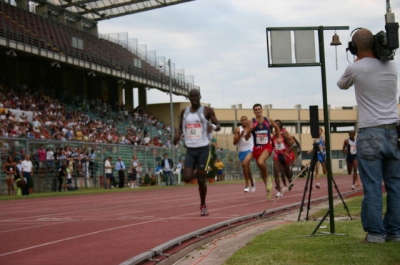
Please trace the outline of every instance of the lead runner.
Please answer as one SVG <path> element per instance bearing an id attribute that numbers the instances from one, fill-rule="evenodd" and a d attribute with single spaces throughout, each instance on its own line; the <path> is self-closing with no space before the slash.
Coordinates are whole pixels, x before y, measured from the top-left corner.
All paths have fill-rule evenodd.
<path id="1" fill-rule="evenodd" d="M 173 143 L 177 145 L 183 133 L 185 139 L 185 143 L 187 147 L 187 151 L 185 156 L 184 169 L 184 178 L 185 182 L 189 182 L 196 174 L 198 181 L 199 192 L 200 198 L 200 215 L 205 216 L 209 215 L 206 203 L 207 186 L 206 185 L 206 169 L 208 166 L 210 154 L 210 134 L 212 130 L 216 131 L 220 131 L 220 125 L 212 108 L 207 106 L 201 106 L 200 103 L 201 96 L 200 91 L 196 89 L 192 89 L 189 93 L 189 101 L 191 102 L 191 106 L 182 109 L 180 116 L 180 123 L 179 127 L 176 131 Z M 194 174 L 196 168 L 197 173 Z"/>

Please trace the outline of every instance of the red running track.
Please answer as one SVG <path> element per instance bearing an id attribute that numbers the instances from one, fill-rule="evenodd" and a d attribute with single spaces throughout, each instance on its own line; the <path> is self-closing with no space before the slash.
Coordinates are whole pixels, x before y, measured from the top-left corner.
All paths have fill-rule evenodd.
<path id="1" fill-rule="evenodd" d="M 267 202 L 264 184 L 258 179 L 255 193 L 243 193 L 243 183 L 226 184 L 222 183 L 208 185 L 207 203 L 210 215 L 206 217 L 199 217 L 199 200 L 197 186 L 191 185 L 180 187 L 167 187 L 147 190 L 143 189 L 127 189 L 122 192 L 113 192 L 101 194 L 5 201 L 0 201 L 0 264 L 6 265 L 81 264 L 119 264 L 170 240 L 207 226 L 242 216 L 261 212 L 267 209 L 276 208 L 300 202 L 304 192 L 305 179 L 298 179 L 292 191 L 286 193 L 270 207 L 272 201 Z M 342 195 L 350 191 L 351 176 L 334 177 Z M 325 177 L 323 180 L 321 189 L 312 189 L 312 199 L 328 196 Z"/>

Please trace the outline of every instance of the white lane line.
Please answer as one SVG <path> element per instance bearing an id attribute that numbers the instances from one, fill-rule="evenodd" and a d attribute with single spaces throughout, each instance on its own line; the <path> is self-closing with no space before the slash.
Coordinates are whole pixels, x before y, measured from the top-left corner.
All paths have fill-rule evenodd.
<path id="1" fill-rule="evenodd" d="M 103 229 L 98 231 L 85 234 L 67 238 L 53 241 L 42 244 L 36 245 L 26 248 L 20 249 L 13 251 L 1 254 L 0 253 L 0 257 L 6 256 L 25 251 L 42 247 L 50 245 L 67 241 L 75 239 L 107 232 L 119 229 L 124 229 L 128 227 L 138 226 L 139 225 L 168 220 L 182 217 L 195 214 L 194 212 L 186 214 L 180 215 L 179 215 L 167 218 L 161 218 L 133 224 L 116 227 L 110 228 L 105 230 Z"/>
<path id="2" fill-rule="evenodd" d="M 62 224 L 65 222 L 55 222 L 51 224 L 47 223 L 42 225 L 31 226 L 27 227 L 27 226 L 17 228 L 10 230 L 0 231 L 0 234 L 3 233 L 19 231 L 24 230 L 40 227 L 54 225 Z"/>
<path id="3" fill-rule="evenodd" d="M 119 215 L 123 216 L 132 213 L 138 213 L 143 211 L 132 211 L 130 212 L 126 212 L 116 215 L 108 215 L 100 217 L 90 217 L 84 216 L 86 217 L 77 218 L 77 216 L 73 217 L 65 217 L 59 218 L 43 217 L 37 218 L 33 221 L 42 222 L 46 222 L 46 224 L 40 225 L 35 225 L 19 227 L 11 230 L 0 231 L 0 235 L 2 233 L 13 232 L 21 230 L 31 229 L 31 228 L 47 226 L 60 224 L 67 223 L 83 221 L 93 221 L 97 220 L 100 221 L 109 220 L 104 217 L 118 216 Z M 27 224 L 32 224 L 32 221 L 33 220 L 29 220 Z M 6 222 L 2 220 L 3 224 Z M 125 220 L 123 219 L 116 219 L 119 220 Z M 116 220 L 114 217 L 112 220 Z M 11 221 L 6 221 L 9 222 Z"/>
<path id="4" fill-rule="evenodd" d="M 32 246 L 27 248 L 20 249 L 13 251 L 0 254 L 0 257 L 6 256 L 25 251 L 42 247 L 67 241 L 75 239 L 84 237 L 98 234 L 115 230 L 119 229 L 123 229 L 125 228 L 153 222 L 164 220 L 165 218 L 164 219 L 160 219 L 148 221 L 140 223 L 110 228 L 105 230 L 103 229 L 99 231 L 89 233 L 76 236 L 58 240 L 53 241 L 37 245 Z"/>
<path id="5" fill-rule="evenodd" d="M 7 222 L 20 220 L 27 219 L 31 219 L 29 220 L 40 218 L 52 216 L 54 216 L 66 214 L 70 214 L 86 212 L 92 212 L 118 208 L 127 207 L 125 206 L 111 206 L 109 207 L 93 208 L 80 210 L 76 211 L 69 211 L 68 213 L 64 212 L 56 213 L 52 214 L 48 214 L 33 216 L 29 216 L 17 218 L 10 219 L 0 220 L 0 222 Z"/>

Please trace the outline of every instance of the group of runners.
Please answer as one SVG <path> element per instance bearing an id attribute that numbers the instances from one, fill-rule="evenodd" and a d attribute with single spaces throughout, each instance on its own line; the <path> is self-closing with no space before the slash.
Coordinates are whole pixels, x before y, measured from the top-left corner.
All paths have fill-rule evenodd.
<path id="1" fill-rule="evenodd" d="M 242 116 L 240 120 L 241 126 L 235 128 L 233 144 L 238 146 L 238 158 L 241 163 L 245 182 L 245 187 L 244 192 L 249 192 L 251 187 L 251 192 L 255 192 L 255 182 L 250 170 L 250 163 L 254 157 L 260 173 L 266 187 L 267 195 L 267 199 L 272 198 L 272 186 L 271 179 L 268 178 L 266 160 L 273 154 L 273 170 L 275 181 L 276 197 L 282 197 L 288 184 L 289 190 L 293 187 L 291 166 L 292 168 L 295 158 L 295 154 L 293 148 L 296 142 L 286 129 L 284 129 L 280 120 L 274 120 L 263 116 L 263 112 L 261 104 L 256 104 L 252 107 L 256 118 L 249 120 L 247 116 Z M 281 178 L 284 186 L 281 188 Z"/>
<path id="2" fill-rule="evenodd" d="M 266 160 L 273 154 L 273 170 L 275 182 L 276 198 L 282 197 L 285 190 L 291 190 L 294 184 L 293 181 L 292 166 L 296 158 L 301 152 L 300 144 L 283 126 L 281 120 L 274 120 L 268 117 L 263 116 L 263 110 L 261 104 L 254 104 L 253 109 L 255 117 L 250 120 L 246 116 L 242 116 L 240 121 L 241 126 L 235 128 L 233 144 L 238 146 L 238 158 L 241 162 L 245 183 L 244 192 L 255 192 L 256 184 L 250 169 L 250 163 L 254 158 L 265 186 L 267 199 L 271 199 L 272 195 L 272 180 L 268 176 Z M 197 178 L 198 182 L 200 199 L 200 215 L 205 216 L 209 215 L 206 203 L 207 188 L 206 181 L 206 170 L 208 166 L 210 151 L 210 140 L 212 131 L 220 131 L 220 125 L 213 109 L 207 106 L 201 106 L 200 101 L 201 97 L 199 89 L 192 89 L 189 94 L 189 100 L 191 105 L 181 110 L 179 128 L 175 131 L 174 142 L 176 146 L 183 135 L 187 149 L 183 174 L 185 182 L 189 182 L 193 178 Z M 347 140 L 349 147 L 344 147 L 344 151 L 353 157 L 353 161 L 348 160 L 349 170 L 355 170 L 355 179 L 353 182 L 353 189 L 356 184 L 357 170 L 353 162 L 355 156 L 353 147 L 355 142 L 353 138 L 345 140 L 345 144 Z M 316 140 L 323 141 L 321 144 L 320 142 L 322 159 L 318 162 L 326 169 L 323 153 L 324 148 L 324 137 Z M 319 182 L 317 182 L 317 188 L 319 188 Z M 280 185 L 282 180 L 283 186 Z"/>

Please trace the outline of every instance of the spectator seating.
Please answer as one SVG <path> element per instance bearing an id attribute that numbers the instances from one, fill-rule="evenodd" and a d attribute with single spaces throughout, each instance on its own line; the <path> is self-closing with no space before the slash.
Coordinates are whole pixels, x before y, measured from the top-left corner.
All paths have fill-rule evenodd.
<path id="1" fill-rule="evenodd" d="M 4 37 L 36 47 L 40 49 L 44 49 L 52 51 L 68 57 L 72 57 L 128 73 L 165 84 L 169 84 L 169 77 L 155 65 L 151 65 L 137 53 L 132 52 L 120 44 L 100 38 L 69 26 L 38 15 L 6 3 L 0 0 L 0 37 Z M 172 82 L 177 91 L 190 90 L 194 85 L 173 78 Z M 81 48 L 73 44 L 73 38 L 81 40 L 83 44 Z M 141 60 L 141 67 L 135 66 L 134 60 Z"/>

